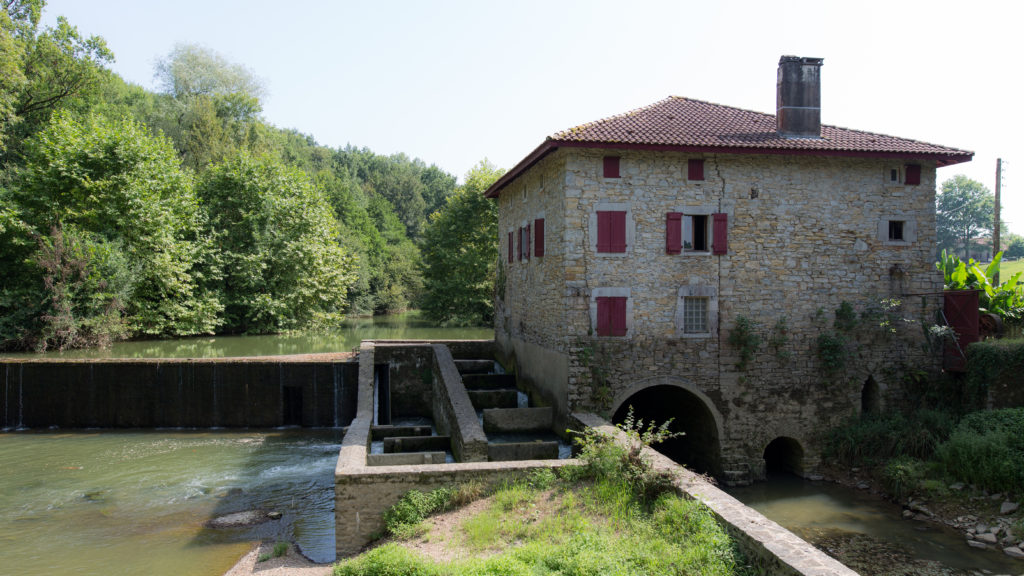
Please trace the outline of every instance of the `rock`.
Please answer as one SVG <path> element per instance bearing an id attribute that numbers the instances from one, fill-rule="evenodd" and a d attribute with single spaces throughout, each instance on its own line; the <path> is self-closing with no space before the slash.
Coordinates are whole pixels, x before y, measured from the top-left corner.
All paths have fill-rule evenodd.
<path id="1" fill-rule="evenodd" d="M 904 509 L 902 513 L 902 517 L 905 519 L 911 519 L 915 516 L 914 512 L 908 509 Z"/>
<path id="2" fill-rule="evenodd" d="M 1004 553 L 1009 556 L 1020 559 L 1024 559 L 1024 551 L 1021 550 L 1021 548 L 1014 546 L 1003 548 Z"/>
<path id="3" fill-rule="evenodd" d="M 267 514 L 268 519 L 275 520 L 282 518 L 283 514 L 281 512 L 277 511 L 272 511 Z"/>
<path id="4" fill-rule="evenodd" d="M 969 547 L 980 549 L 987 549 L 988 545 L 982 542 L 975 540 L 966 540 Z"/>
<path id="5" fill-rule="evenodd" d="M 982 523 L 978 523 L 975 527 L 974 531 L 976 532 L 974 533 L 985 533 L 989 531 L 989 527 L 986 524 Z"/>
<path id="6" fill-rule="evenodd" d="M 242 527 L 255 525 L 269 520 L 268 514 L 261 510 L 253 510 L 229 514 L 211 520 L 205 523 L 205 527 L 217 529 Z"/>
<path id="7" fill-rule="evenodd" d="M 972 530 L 965 533 L 965 535 L 967 540 L 973 540 L 975 539 L 975 535 Z"/>
<path id="8" fill-rule="evenodd" d="M 995 534 L 988 532 L 985 533 L 976 534 L 976 540 L 988 544 L 996 544 L 998 540 Z"/>
<path id="9" fill-rule="evenodd" d="M 990 494 L 989 498 L 994 501 L 999 500 L 1003 498 L 1003 494 L 1001 493 Z"/>
<path id="10" fill-rule="evenodd" d="M 860 469 L 859 467 L 854 467 L 850 469 L 851 474 L 852 473 L 857 473 L 861 470 Z"/>
<path id="11" fill-rule="evenodd" d="M 963 483 L 958 482 L 949 485 L 949 489 L 955 491 L 961 491 L 963 490 L 965 486 Z"/>
<path id="12" fill-rule="evenodd" d="M 820 474 L 808 474 L 805 478 L 806 480 L 811 481 L 822 481 L 824 478 L 824 476 Z"/>
<path id="13" fill-rule="evenodd" d="M 1016 511 L 1017 511 L 1019 507 L 1019 503 L 1015 502 L 1008 501 L 1004 501 L 1001 505 L 999 515 L 1006 515 L 1011 514 Z"/>
<path id="14" fill-rule="evenodd" d="M 865 482 L 860 482 L 862 483 L 857 484 L 857 488 L 861 490 L 865 490 L 870 488 L 869 484 Z"/>
<path id="15" fill-rule="evenodd" d="M 925 506 L 923 502 L 917 501 L 911 501 L 908 505 L 909 509 L 917 513 L 925 515 L 930 517 L 935 515 Z"/>

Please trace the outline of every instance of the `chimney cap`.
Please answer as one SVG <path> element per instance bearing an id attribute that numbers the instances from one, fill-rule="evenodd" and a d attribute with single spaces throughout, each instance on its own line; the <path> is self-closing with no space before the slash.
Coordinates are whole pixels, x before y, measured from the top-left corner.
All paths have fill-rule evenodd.
<path id="1" fill-rule="evenodd" d="M 794 62 L 806 65 L 811 65 L 822 66 L 824 58 L 805 57 L 801 57 L 789 55 L 784 55 L 780 57 L 779 64 L 790 62 Z"/>

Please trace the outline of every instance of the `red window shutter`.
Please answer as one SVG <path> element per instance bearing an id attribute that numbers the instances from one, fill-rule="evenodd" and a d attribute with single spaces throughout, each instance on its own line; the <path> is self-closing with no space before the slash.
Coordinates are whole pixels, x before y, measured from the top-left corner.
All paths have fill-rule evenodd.
<path id="1" fill-rule="evenodd" d="M 681 229 L 682 223 L 682 213 L 673 213 L 666 214 L 666 254 L 680 254 L 682 249 Z"/>
<path id="2" fill-rule="evenodd" d="M 612 303 L 610 314 L 610 329 L 609 331 L 611 336 L 625 336 L 627 331 L 626 326 L 626 308 L 627 298 L 623 297 L 615 297 L 611 299 Z"/>
<path id="3" fill-rule="evenodd" d="M 688 180 L 700 181 L 704 180 L 704 159 L 688 159 Z"/>
<path id="4" fill-rule="evenodd" d="M 514 234 L 510 231 L 508 234 L 508 262 L 512 263 L 514 259 Z"/>
<path id="5" fill-rule="evenodd" d="M 545 247 L 544 243 L 545 241 L 544 218 L 535 219 L 534 223 L 535 237 L 535 257 L 543 257 L 545 252 Z"/>
<path id="6" fill-rule="evenodd" d="M 597 211 L 597 252 L 610 252 L 611 240 L 611 223 L 610 212 Z"/>
<path id="7" fill-rule="evenodd" d="M 921 166 L 912 164 L 905 166 L 905 185 L 920 185 Z"/>
<path id="8" fill-rule="evenodd" d="M 620 157 L 616 156 L 605 156 L 603 159 L 603 176 L 606 178 L 620 178 Z"/>
<path id="9" fill-rule="evenodd" d="M 529 260 L 531 252 L 530 248 L 531 244 L 531 227 L 528 223 L 524 230 L 524 258 Z"/>
<path id="10" fill-rule="evenodd" d="M 517 235 L 517 260 L 522 262 L 523 257 L 522 228 L 523 227 L 519 227 Z"/>
<path id="11" fill-rule="evenodd" d="M 603 297 L 596 297 L 597 307 L 597 325 L 596 330 L 598 336 L 608 336 L 610 327 L 610 316 L 611 298 Z"/>
<path id="12" fill-rule="evenodd" d="M 728 239 L 727 213 L 713 213 L 713 229 L 712 254 L 727 254 Z"/>

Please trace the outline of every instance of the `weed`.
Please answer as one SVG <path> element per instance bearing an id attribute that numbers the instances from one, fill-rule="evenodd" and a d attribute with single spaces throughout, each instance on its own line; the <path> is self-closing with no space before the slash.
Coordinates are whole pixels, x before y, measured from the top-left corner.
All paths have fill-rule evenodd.
<path id="1" fill-rule="evenodd" d="M 786 317 L 782 316 L 776 321 L 768 340 L 768 345 L 773 351 L 776 358 L 782 361 L 789 360 L 792 355 L 790 351 L 785 349 L 789 341 L 788 332 L 788 326 Z"/>
<path id="2" fill-rule="evenodd" d="M 836 374 L 840 372 L 845 368 L 848 355 L 847 344 L 846 338 L 841 334 L 831 331 L 820 334 L 817 339 L 818 356 L 825 371 L 830 374 Z"/>
<path id="3" fill-rule="evenodd" d="M 902 456 L 888 462 L 883 471 L 882 475 L 883 483 L 887 491 L 897 500 L 901 500 L 916 490 L 922 477 L 921 462 L 911 458 Z"/>
<path id="4" fill-rule="evenodd" d="M 736 366 L 738 370 L 745 370 L 760 346 L 762 341 L 761 336 L 757 333 L 758 325 L 757 323 L 744 316 L 740 315 L 736 319 L 734 327 L 730 331 L 728 337 L 728 341 L 730 345 L 739 350 L 740 354 L 740 359 Z"/>
<path id="5" fill-rule="evenodd" d="M 457 491 L 448 488 L 439 488 L 428 493 L 412 490 L 403 495 L 401 499 L 393 506 L 384 512 L 383 518 L 387 532 L 399 538 L 408 538 L 422 533 L 421 523 L 428 515 L 447 509 Z"/>

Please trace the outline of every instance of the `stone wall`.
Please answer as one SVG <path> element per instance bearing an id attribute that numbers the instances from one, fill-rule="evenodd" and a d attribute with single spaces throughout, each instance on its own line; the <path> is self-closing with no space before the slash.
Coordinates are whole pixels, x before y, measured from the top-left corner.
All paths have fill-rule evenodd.
<path id="1" fill-rule="evenodd" d="M 294 407 L 300 425 L 318 427 L 346 427 L 355 415 L 356 365 L 348 362 L 312 361 L 283 357 L 279 359 L 95 360 L 7 360 L 0 363 L 0 428 L 180 427 L 275 427 L 287 424 L 289 402 L 301 400 L 301 406 Z"/>
<path id="2" fill-rule="evenodd" d="M 862 388 L 870 377 L 885 397 L 894 398 L 905 366 L 938 369 L 937 358 L 929 354 L 921 323 L 932 323 L 940 302 L 941 278 L 933 264 L 935 165 L 922 165 L 920 186 L 889 185 L 888 169 L 902 168 L 903 162 L 871 159 L 773 155 L 689 155 L 678 153 L 574 148 L 555 151 L 504 189 L 498 201 L 502 260 L 507 254 L 508 231 L 542 211 L 547 232 L 545 257 L 505 265 L 505 292 L 497 300 L 496 339 L 504 354 L 516 358 L 517 373 L 545 390 L 553 406 L 613 411 L 646 386 L 669 385 L 694 392 L 723 418 L 722 457 L 725 467 L 760 475 L 764 448 L 776 437 L 793 438 L 813 457 L 822 430 L 859 411 Z M 699 214 L 726 213 L 728 220 L 728 253 L 665 254 L 666 213 Z M 609 207 L 626 210 L 634 241 L 625 254 L 598 254 L 594 248 L 594 214 Z M 629 296 L 629 333 L 624 337 L 595 337 L 595 297 L 604 291 Z M 713 315 L 710 332 L 701 336 L 681 333 L 681 302 L 686 295 L 709 296 Z M 754 322 L 762 343 L 745 370 L 737 368 L 741 352 L 727 342 L 741 315 Z M 565 381 L 530 377 L 542 372 L 522 355 L 534 360 L 530 345 L 565 361 Z M 817 354 L 821 337 L 844 344 L 845 366 L 824 365 Z M 845 301 L 853 307 L 857 326 L 845 332 L 834 328 L 835 314 Z M 881 309 L 880 301 L 896 296 L 903 302 L 886 327 L 882 315 L 861 319 Z M 686 166 L 689 157 L 703 157 L 706 180 L 688 182 Z M 620 155 L 621 178 L 602 178 L 602 156 Z M 906 241 L 889 241 L 888 221 L 903 221 Z"/>

